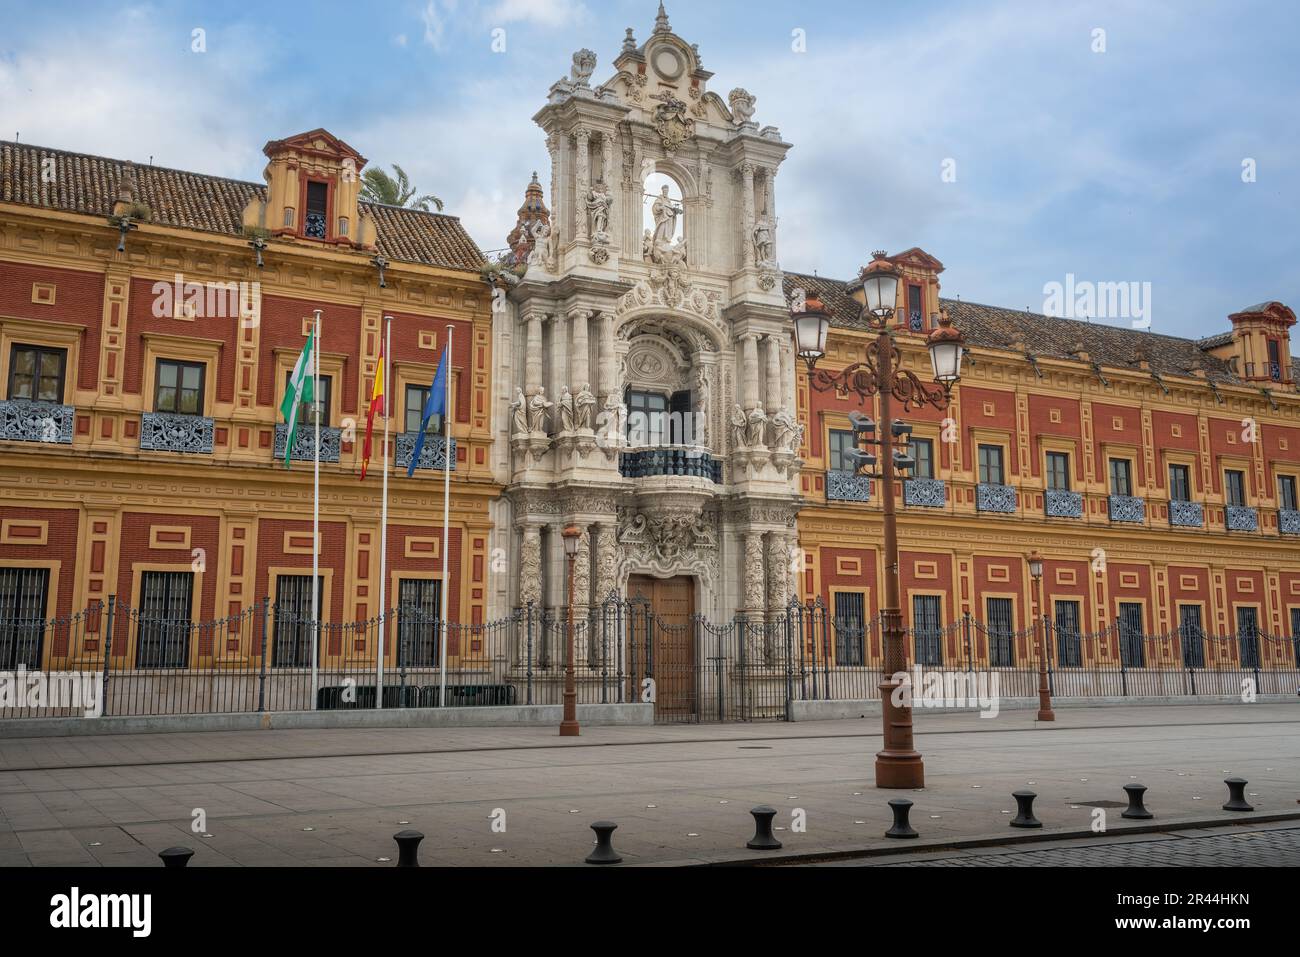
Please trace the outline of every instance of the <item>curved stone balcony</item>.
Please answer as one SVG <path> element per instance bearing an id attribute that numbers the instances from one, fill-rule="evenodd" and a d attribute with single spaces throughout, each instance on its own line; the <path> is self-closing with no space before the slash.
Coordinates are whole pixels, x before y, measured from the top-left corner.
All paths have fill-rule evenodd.
<path id="1" fill-rule="evenodd" d="M 1169 501 L 1169 520 L 1171 526 L 1200 528 L 1204 526 L 1204 509 L 1202 503 L 1186 501 Z"/>
<path id="2" fill-rule="evenodd" d="M 694 448 L 680 447 L 663 447 L 634 449 L 620 454 L 620 474 L 627 479 L 637 479 L 661 477 L 682 477 L 703 479 L 716 484 L 722 484 L 722 463 L 714 460 L 709 452 Z"/>
<path id="3" fill-rule="evenodd" d="M 72 444 L 73 438 L 74 407 L 54 403 L 25 400 L 9 400 L 0 402 L 0 440 L 55 444 Z"/>

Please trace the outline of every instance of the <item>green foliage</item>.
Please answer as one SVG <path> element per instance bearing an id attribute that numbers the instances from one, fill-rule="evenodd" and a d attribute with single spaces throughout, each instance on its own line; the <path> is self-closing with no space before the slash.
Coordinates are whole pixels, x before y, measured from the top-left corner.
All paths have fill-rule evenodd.
<path id="1" fill-rule="evenodd" d="M 417 195 L 417 189 L 410 184 L 409 177 L 399 165 L 393 163 L 392 168 L 396 175 L 395 179 L 378 167 L 367 169 L 362 176 L 361 200 L 384 205 L 408 208 L 429 212 L 433 206 L 438 211 L 442 211 L 444 205 L 441 199 L 431 194 Z"/>

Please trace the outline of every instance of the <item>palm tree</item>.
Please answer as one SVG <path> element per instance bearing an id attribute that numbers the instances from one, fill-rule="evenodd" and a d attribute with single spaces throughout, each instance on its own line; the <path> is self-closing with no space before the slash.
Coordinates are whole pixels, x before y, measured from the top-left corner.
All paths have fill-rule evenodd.
<path id="1" fill-rule="evenodd" d="M 444 206 L 443 201 L 436 196 L 428 194 L 416 197 L 416 188 L 410 185 L 409 177 L 399 165 L 393 163 L 392 168 L 397 176 L 394 178 L 378 168 L 372 168 L 365 171 L 362 176 L 361 200 L 384 205 L 408 208 L 429 212 L 431 205 L 441 212 Z"/>

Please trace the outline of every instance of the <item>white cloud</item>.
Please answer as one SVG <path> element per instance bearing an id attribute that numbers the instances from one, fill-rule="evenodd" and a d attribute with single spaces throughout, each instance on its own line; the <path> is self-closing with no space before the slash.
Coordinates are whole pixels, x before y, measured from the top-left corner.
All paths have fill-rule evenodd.
<path id="1" fill-rule="evenodd" d="M 557 27 L 580 21 L 586 17 L 587 12 L 583 3 L 578 0 L 500 0 L 487 13 L 485 19 L 492 24 L 506 24 L 516 22 L 527 22 L 546 27 Z"/>

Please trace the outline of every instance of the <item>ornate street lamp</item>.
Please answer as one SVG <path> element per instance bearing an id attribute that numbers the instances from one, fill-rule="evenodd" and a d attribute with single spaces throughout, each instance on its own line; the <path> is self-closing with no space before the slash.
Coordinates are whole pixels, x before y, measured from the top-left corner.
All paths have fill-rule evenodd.
<path id="1" fill-rule="evenodd" d="M 940 315 L 928 341 L 936 386 L 923 383 L 913 372 L 900 368 L 901 357 L 890 323 L 896 311 L 900 273 L 881 251 L 861 274 L 863 323 L 878 336 L 867 348 L 864 360 L 836 373 L 817 369 L 817 363 L 825 356 L 830 320 L 824 304 L 815 296 L 807 300 L 803 311 L 792 313 L 797 351 L 808 367 L 810 387 L 818 391 L 857 396 L 864 403 L 879 395 L 881 406 L 881 427 L 860 415 L 854 418 L 854 429 L 860 437 L 877 434 L 879 438 L 860 438 L 865 445 L 879 447 L 879 457 L 860 452 L 854 460 L 863 468 L 879 464 L 879 474 L 866 473 L 881 481 L 884 526 L 885 596 L 883 614 L 884 666 L 881 685 L 884 746 L 876 758 L 876 786 L 885 789 L 923 788 L 924 769 L 921 755 L 914 748 L 911 705 L 895 703 L 894 695 L 901 683 L 895 676 L 905 674 L 908 658 L 902 621 L 894 471 L 904 472 L 916 466 L 908 451 L 912 427 L 893 418 L 893 403 L 900 403 L 902 412 L 928 405 L 942 411 L 949 406 L 952 390 L 959 380 L 964 341 L 946 315 Z"/>
<path id="2" fill-rule="evenodd" d="M 1031 577 L 1035 582 L 1036 599 L 1039 611 L 1036 621 L 1036 630 L 1039 659 L 1039 697 L 1040 705 L 1037 717 L 1039 721 L 1049 722 L 1055 720 L 1047 672 L 1048 660 L 1046 645 L 1046 608 L 1043 600 L 1042 581 L 1044 569 L 1044 562 L 1038 551 L 1034 550 L 1027 559 Z"/>
<path id="3" fill-rule="evenodd" d="M 566 632 L 567 658 L 563 696 L 563 717 L 560 729 L 560 737 L 580 737 L 580 728 L 576 713 L 576 693 L 574 633 L 574 618 L 573 614 L 574 596 L 575 562 L 583 533 L 577 527 L 569 526 L 562 532 L 567 568 L 567 591 L 568 595 Z"/>

